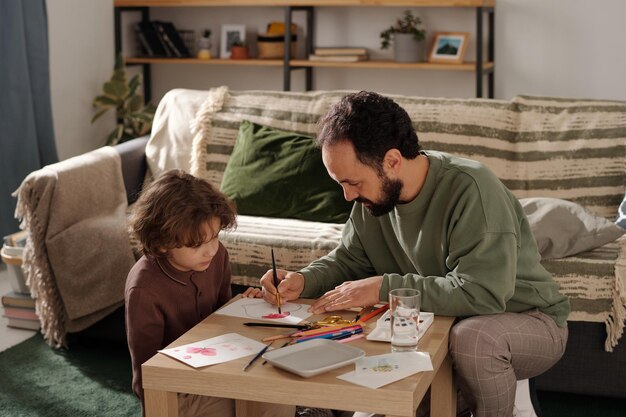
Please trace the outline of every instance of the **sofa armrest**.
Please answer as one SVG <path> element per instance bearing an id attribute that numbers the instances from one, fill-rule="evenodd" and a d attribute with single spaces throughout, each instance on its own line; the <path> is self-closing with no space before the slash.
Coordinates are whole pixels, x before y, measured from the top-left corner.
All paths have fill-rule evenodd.
<path id="1" fill-rule="evenodd" d="M 122 174 L 129 205 L 136 201 L 141 191 L 142 186 L 147 170 L 147 163 L 145 155 L 145 148 L 150 136 L 143 136 L 114 146 L 114 148 L 119 154 L 121 158 Z"/>

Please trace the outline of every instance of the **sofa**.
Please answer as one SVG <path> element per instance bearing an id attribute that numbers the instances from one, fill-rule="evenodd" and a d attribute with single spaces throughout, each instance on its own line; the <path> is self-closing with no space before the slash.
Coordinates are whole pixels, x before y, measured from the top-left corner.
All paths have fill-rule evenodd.
<path id="1" fill-rule="evenodd" d="M 626 385 L 620 382 L 626 371 L 626 342 L 620 341 L 626 316 L 626 238 L 617 238 L 624 232 L 603 234 L 611 225 L 624 198 L 626 178 L 626 102 L 519 96 L 511 100 L 429 98 L 390 96 L 409 112 L 423 148 L 447 152 L 485 162 L 517 197 L 528 202 L 529 217 L 538 216 L 534 231 L 542 249 L 543 263 L 571 300 L 570 336 L 566 352 L 560 363 L 536 379 L 537 389 L 626 398 Z M 270 91 L 234 91 L 221 87 L 203 91 L 177 89 L 167 93 L 159 103 L 150 138 L 136 139 L 113 148 L 98 149 L 30 174 L 18 190 L 18 215 L 31 235 L 25 249 L 25 272 L 41 318 L 43 335 L 51 345 L 65 346 L 68 334 L 87 328 L 122 305 L 125 274 L 139 254 L 137 242 L 128 237 L 125 220 L 128 210 L 150 178 L 170 168 L 182 168 L 220 187 L 243 121 L 313 137 L 317 120 L 345 91 L 294 93 Z M 336 247 L 344 224 L 239 213 L 237 230 L 222 233 L 221 239 L 230 253 L 234 286 L 258 285 L 258 280 L 271 264 L 269 248 L 273 246 L 279 268 L 297 270 Z M 573 204 L 577 210 L 543 212 L 534 198 Z M 573 226 L 575 221 L 587 228 L 585 237 Z M 295 188 L 290 184 L 282 184 L 286 194 Z M 104 267 L 90 270 L 94 263 Z"/>

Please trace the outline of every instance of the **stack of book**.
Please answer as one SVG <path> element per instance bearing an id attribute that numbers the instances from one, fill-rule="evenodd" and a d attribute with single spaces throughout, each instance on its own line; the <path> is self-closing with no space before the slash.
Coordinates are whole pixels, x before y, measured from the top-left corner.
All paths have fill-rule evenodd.
<path id="1" fill-rule="evenodd" d="M 7 265 L 8 273 L 8 277 L 12 290 L 1 297 L 1 301 L 4 308 L 3 316 L 8 320 L 8 326 L 18 328 L 34 330 L 40 330 L 40 323 L 38 315 L 36 314 L 35 299 L 31 298 L 28 286 L 26 286 L 25 280 L 21 269 L 22 259 L 22 252 L 27 236 L 25 232 L 22 232 L 4 237 L 4 243 L 0 252 L 2 260 Z"/>
<path id="2" fill-rule="evenodd" d="M 315 48 L 314 53 L 309 55 L 309 60 L 313 61 L 332 62 L 354 62 L 365 61 L 369 59 L 367 48 L 355 47 L 323 47 L 321 48 Z"/>
<path id="3" fill-rule="evenodd" d="M 30 294 L 23 294 L 12 291 L 3 295 L 1 299 L 4 310 L 4 314 L 3 315 L 8 321 L 7 325 L 11 327 L 34 330 L 40 330 L 40 322 L 35 310 L 35 299 L 31 298 Z"/>

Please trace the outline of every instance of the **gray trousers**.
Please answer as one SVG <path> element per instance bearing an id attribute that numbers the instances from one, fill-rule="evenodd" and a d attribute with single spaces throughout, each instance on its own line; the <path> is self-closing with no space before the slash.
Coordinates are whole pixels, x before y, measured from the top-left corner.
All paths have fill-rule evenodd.
<path id="1" fill-rule="evenodd" d="M 536 310 L 521 313 L 507 313 L 477 316 L 461 320 L 452 328 L 450 336 L 450 353 L 453 359 L 457 384 L 474 417 L 512 417 L 515 398 L 516 381 L 530 378 L 541 374 L 553 366 L 563 355 L 566 345 L 568 332 L 567 327 L 559 328 L 552 318 Z"/>
<path id="2" fill-rule="evenodd" d="M 450 353 L 453 359 L 456 381 L 462 395 L 457 404 L 467 404 L 474 417 L 513 417 L 517 381 L 537 376 L 551 368 L 563 355 L 566 345 L 568 332 L 567 327 L 559 328 L 552 318 L 536 310 L 532 310 L 521 313 L 506 313 L 476 316 L 461 320 L 453 326 L 450 336 Z M 425 397 L 417 411 L 417 416 L 429 415 L 429 402 Z M 367 413 L 354 413 L 354 417 L 375 416 Z"/>

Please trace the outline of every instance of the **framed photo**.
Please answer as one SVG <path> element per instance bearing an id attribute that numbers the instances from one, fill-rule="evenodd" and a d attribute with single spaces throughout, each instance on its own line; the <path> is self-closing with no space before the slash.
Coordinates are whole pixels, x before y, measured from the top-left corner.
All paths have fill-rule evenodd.
<path id="1" fill-rule="evenodd" d="M 462 63 L 463 61 L 468 41 L 469 33 L 465 32 L 438 32 L 434 34 L 432 46 L 429 55 L 429 62 L 446 63 Z"/>
<path id="2" fill-rule="evenodd" d="M 221 26 L 220 53 L 220 58 L 224 59 L 226 58 L 230 58 L 231 50 L 232 45 L 236 42 L 245 42 L 245 38 L 246 32 L 245 25 L 226 24 Z"/>

